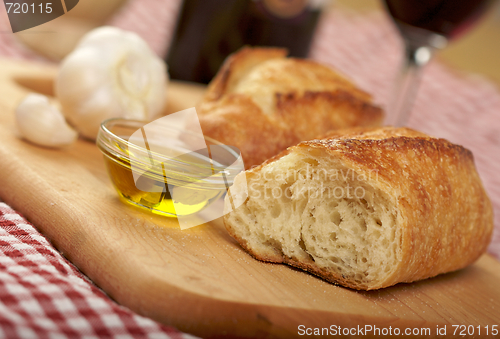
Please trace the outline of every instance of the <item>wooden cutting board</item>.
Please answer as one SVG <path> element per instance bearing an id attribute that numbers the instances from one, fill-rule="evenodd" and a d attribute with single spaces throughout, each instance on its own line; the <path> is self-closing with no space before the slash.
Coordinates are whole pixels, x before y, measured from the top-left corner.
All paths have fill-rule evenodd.
<path id="1" fill-rule="evenodd" d="M 184 231 L 180 230 L 175 219 L 150 215 L 120 202 L 107 176 L 101 153 L 93 143 L 82 140 L 64 150 L 53 150 L 37 147 L 19 139 L 16 133 L 13 116 L 15 106 L 31 90 L 52 96 L 54 68 L 0 59 L 0 198 L 20 212 L 54 243 L 59 250 L 116 301 L 143 315 L 193 334 L 205 337 L 224 337 L 288 338 L 299 336 L 307 328 L 353 327 L 371 325 L 380 328 L 430 328 L 432 336 L 436 336 L 436 326 L 447 326 L 447 335 L 453 334 L 453 325 L 473 325 L 477 335 L 480 324 L 484 335 L 486 326 L 500 325 L 500 263 L 488 255 L 483 256 L 477 263 L 463 270 L 413 284 L 403 284 L 377 291 L 359 292 L 329 284 L 313 276 L 287 266 L 259 262 L 246 254 L 226 232 L 220 220 Z M 169 91 L 168 111 L 172 112 L 193 106 L 203 93 L 203 87 L 172 82 Z"/>

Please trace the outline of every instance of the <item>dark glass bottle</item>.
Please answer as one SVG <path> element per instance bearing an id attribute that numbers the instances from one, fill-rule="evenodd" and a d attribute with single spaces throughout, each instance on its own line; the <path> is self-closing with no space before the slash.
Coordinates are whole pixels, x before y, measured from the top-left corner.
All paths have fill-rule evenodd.
<path id="1" fill-rule="evenodd" d="M 288 48 L 291 56 L 306 57 L 308 53 L 310 45 L 320 13 L 320 6 L 311 6 L 309 0 L 184 0 L 175 32 L 167 59 L 170 77 L 174 79 L 206 83 L 212 79 L 227 56 L 246 45 L 255 46 L 275 46 Z"/>

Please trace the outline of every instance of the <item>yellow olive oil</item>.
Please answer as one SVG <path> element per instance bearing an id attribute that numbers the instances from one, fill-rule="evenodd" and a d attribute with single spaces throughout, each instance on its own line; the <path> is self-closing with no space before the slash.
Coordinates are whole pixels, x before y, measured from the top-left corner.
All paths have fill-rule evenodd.
<path id="1" fill-rule="evenodd" d="M 185 216 L 198 212 L 222 195 L 223 191 L 211 189 L 203 189 L 198 186 L 194 187 L 188 183 L 177 186 L 168 184 L 167 176 L 159 174 L 157 170 L 150 169 L 141 174 L 136 183 L 129 158 L 118 158 L 105 151 L 104 157 L 108 172 L 115 188 L 123 200 L 128 203 L 150 211 L 154 213 L 172 217 Z M 172 195 L 177 199 L 174 202 Z M 174 190 L 173 194 L 168 190 Z"/>

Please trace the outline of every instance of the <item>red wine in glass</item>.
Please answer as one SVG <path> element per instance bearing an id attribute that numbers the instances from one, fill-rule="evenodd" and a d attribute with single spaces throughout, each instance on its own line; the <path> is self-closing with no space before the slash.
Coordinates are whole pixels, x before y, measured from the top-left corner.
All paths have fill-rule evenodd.
<path id="1" fill-rule="evenodd" d="M 406 124 L 416 92 L 421 68 L 428 63 L 436 49 L 444 48 L 450 39 L 454 39 L 466 31 L 476 22 L 495 0 L 385 0 L 386 6 L 405 42 L 405 63 L 396 86 L 394 97 L 388 108 L 388 117 L 386 122 L 391 125 L 401 126 Z"/>
<path id="2" fill-rule="evenodd" d="M 421 0 L 417 1 L 397 0 L 386 0 L 386 4 L 390 14 L 396 20 L 411 26 L 418 27 L 441 35 L 449 39 L 454 38 L 475 22 L 488 7 L 492 0 Z"/>

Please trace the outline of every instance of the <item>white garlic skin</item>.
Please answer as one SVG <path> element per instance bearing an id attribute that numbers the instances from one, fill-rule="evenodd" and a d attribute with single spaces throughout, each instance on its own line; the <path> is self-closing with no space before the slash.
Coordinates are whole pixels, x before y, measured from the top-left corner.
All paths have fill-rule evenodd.
<path id="1" fill-rule="evenodd" d="M 69 145 L 76 141 L 78 133 L 67 124 L 63 115 L 55 106 L 51 105 L 47 97 L 39 94 L 30 94 L 20 103 L 15 112 L 15 117 L 17 126 L 20 133 L 24 138 L 37 145 L 53 148 L 58 148 Z"/>
<path id="2" fill-rule="evenodd" d="M 70 123 L 85 137 L 92 139 L 96 138 L 101 122 L 107 119 L 117 117 L 149 121 L 153 120 L 159 116 L 165 106 L 168 77 L 165 62 L 154 53 L 147 44 L 137 34 L 110 27 L 100 27 L 85 35 L 74 51 L 63 60 L 55 85 L 56 95 L 60 103 L 64 114 Z"/>

